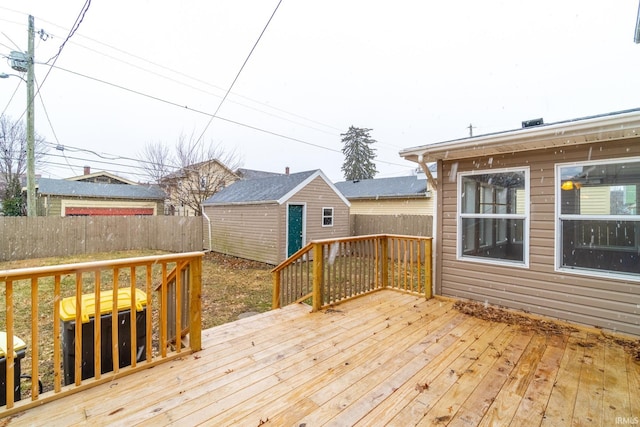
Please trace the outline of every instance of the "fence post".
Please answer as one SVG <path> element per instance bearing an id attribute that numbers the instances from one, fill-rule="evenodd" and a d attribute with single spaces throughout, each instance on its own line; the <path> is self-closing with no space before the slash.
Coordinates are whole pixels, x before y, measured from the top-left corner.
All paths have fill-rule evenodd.
<path id="1" fill-rule="evenodd" d="M 190 272 L 190 283 L 191 287 L 190 292 L 190 311 L 189 334 L 189 343 L 192 350 L 197 351 L 201 350 L 201 330 L 202 326 L 201 311 L 201 299 L 202 257 L 200 256 L 196 256 L 190 262 L 189 270 Z M 177 334 L 181 333 L 177 330 Z"/>
<path id="2" fill-rule="evenodd" d="M 324 261 L 323 254 L 323 248 L 321 243 L 313 243 L 313 286 L 312 307 L 312 311 L 319 311 L 322 305 L 322 292 L 323 270 L 324 269 L 323 262 Z"/>

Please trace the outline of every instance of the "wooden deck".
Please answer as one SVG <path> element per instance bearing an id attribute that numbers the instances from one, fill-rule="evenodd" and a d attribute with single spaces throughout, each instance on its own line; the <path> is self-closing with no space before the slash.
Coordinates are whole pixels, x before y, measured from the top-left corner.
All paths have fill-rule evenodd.
<path id="1" fill-rule="evenodd" d="M 598 338 L 598 331 L 581 330 L 568 336 L 548 336 L 499 323 L 492 323 L 459 313 L 448 300 L 421 298 L 394 291 L 379 291 L 316 313 L 309 313 L 308 306 L 294 305 L 203 331 L 202 351 L 29 410 L 8 419 L 10 425 L 231 425 L 248 426 L 271 425 L 319 426 L 382 425 L 547 425 L 637 425 L 640 415 L 640 365 L 616 343 Z"/>

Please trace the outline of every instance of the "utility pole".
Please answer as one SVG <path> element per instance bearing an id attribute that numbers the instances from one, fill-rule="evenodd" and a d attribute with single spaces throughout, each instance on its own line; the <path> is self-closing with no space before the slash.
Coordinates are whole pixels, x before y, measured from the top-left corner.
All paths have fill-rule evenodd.
<path id="1" fill-rule="evenodd" d="M 27 217 L 33 217 L 37 216 L 35 190 L 35 156 L 34 149 L 35 141 L 34 118 L 34 17 L 29 14 L 28 21 L 28 44 L 27 67 L 27 122 L 26 126 L 27 138 Z"/>

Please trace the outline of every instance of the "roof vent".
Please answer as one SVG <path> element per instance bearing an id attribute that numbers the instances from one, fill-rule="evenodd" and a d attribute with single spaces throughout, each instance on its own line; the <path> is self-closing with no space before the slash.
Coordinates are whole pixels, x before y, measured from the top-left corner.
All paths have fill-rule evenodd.
<path id="1" fill-rule="evenodd" d="M 539 126 L 544 124 L 543 119 L 544 118 L 539 118 L 537 119 L 527 120 L 522 122 L 522 128 L 525 128 Z"/>

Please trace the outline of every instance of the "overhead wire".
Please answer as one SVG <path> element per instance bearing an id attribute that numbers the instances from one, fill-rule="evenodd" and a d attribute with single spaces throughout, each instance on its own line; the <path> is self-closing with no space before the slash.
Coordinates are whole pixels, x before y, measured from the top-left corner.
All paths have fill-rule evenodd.
<path id="1" fill-rule="evenodd" d="M 53 60 L 55 64 L 55 62 L 61 53 L 66 44 L 69 40 L 76 32 L 80 26 L 83 21 L 86 14 L 91 4 L 91 0 L 86 0 L 86 1 L 71 29 L 69 33 L 63 42 L 60 46 L 57 53 L 48 60 L 47 63 L 51 62 Z"/>
<path id="2" fill-rule="evenodd" d="M 0 116 L 4 116 L 5 114 L 5 113 L 13 100 L 14 97 L 21 85 L 22 81 L 19 81 L 18 84 L 15 89 L 5 107 L 0 115 Z"/>
<path id="3" fill-rule="evenodd" d="M 92 0 L 87 0 L 84 5 L 77 18 L 75 23 L 66 39 L 64 40 L 59 49 L 58 53 L 48 60 L 47 63 L 49 65 L 48 63 L 53 60 L 54 61 L 50 64 L 51 66 L 45 75 L 39 88 L 38 89 L 39 93 L 40 89 L 45 83 L 51 71 L 54 67 L 63 49 L 67 42 L 75 33 L 79 27 L 82 22 Z"/>
<path id="4" fill-rule="evenodd" d="M 172 82 L 189 88 L 215 97 L 222 98 L 222 96 L 197 86 L 187 83 L 183 81 L 179 81 L 173 78 L 146 68 L 96 50 L 78 43 L 74 41 L 74 45 L 90 51 L 115 61 L 120 62 L 134 68 Z M 240 102 L 233 100 L 228 100 L 226 101 L 266 115 L 272 117 L 311 129 L 331 135 L 338 135 L 334 132 L 328 131 L 323 129 L 286 118 L 281 116 Z M 297 115 L 271 106 L 270 108 L 281 111 L 294 117 Z M 301 118 L 314 124 L 312 120 L 299 116 Z M 210 87 L 218 88 L 217 86 L 209 84 Z M 328 125 L 318 124 L 328 127 Z M 203 81 L 199 81 L 202 83 L 207 83 Z M 251 101 L 257 103 L 257 101 Z"/>
<path id="5" fill-rule="evenodd" d="M 230 92 L 237 81 L 249 60 L 263 36 L 276 13 L 282 2 L 282 0 L 279 0 L 274 10 L 255 43 L 254 44 L 237 73 L 235 77 L 218 106 L 206 125 L 193 147 L 196 147 L 200 142 L 204 136 L 204 135 L 221 108 Z"/>
<path id="6" fill-rule="evenodd" d="M 21 50 L 19 46 L 8 36 L 3 32 L 1 34 L 11 42 L 16 48 L 17 49 L 20 51 Z"/>
<path id="7" fill-rule="evenodd" d="M 225 89 L 209 82 L 189 75 L 182 72 L 147 59 L 111 45 L 100 41 L 93 38 L 78 34 L 79 37 L 83 38 L 136 59 L 147 63 L 180 76 L 219 90 L 225 91 Z M 240 94 L 231 92 L 235 96 L 263 106 L 312 123 L 337 131 L 342 131 L 338 128 L 321 122 L 277 107 Z M 127 64 L 132 65 L 126 61 L 117 59 L 105 54 L 82 45 L 76 41 L 72 41 L 71 43 L 98 53 Z M 228 101 L 250 108 L 246 105 L 235 101 Z M 145 71 L 145 68 L 137 67 Z"/>
<path id="8" fill-rule="evenodd" d="M 43 99 L 41 92 L 38 90 L 37 92 L 46 118 L 50 128 L 52 132 L 57 145 L 56 147 L 61 145 L 56 132 L 53 126 Z M 64 154 L 64 151 L 62 151 L 64 157 L 72 173 L 76 173 L 74 169 L 71 166 L 69 162 Z M 38 85 L 37 80 L 36 80 L 34 76 L 34 80 L 36 84 L 37 87 Z"/>
<path id="9" fill-rule="evenodd" d="M 275 136 L 333 152 L 341 153 L 342 151 L 288 136 L 219 116 L 217 114 L 223 104 L 230 93 L 234 85 L 271 21 L 282 1 L 279 2 L 250 52 L 229 88 L 227 89 L 223 98 L 215 112 L 212 114 L 160 98 L 102 80 L 56 66 L 55 63 L 63 47 L 76 32 L 86 13 L 91 0 L 87 0 L 72 29 L 60 48 L 57 54 L 46 62 L 49 62 L 54 59 L 53 63 L 49 64 L 50 68 L 38 90 L 39 93 L 40 88 L 48 76 L 52 68 L 57 68 L 67 72 L 109 85 L 143 96 L 162 102 L 182 108 L 211 117 L 207 125 L 200 136 L 200 140 L 214 118 L 254 130 Z M 218 87 L 207 82 L 187 76 L 182 73 L 163 66 L 158 64 L 96 40 L 79 34 L 79 36 L 93 41 L 125 54 L 157 66 L 216 88 Z M 338 130 L 340 129 L 322 123 L 314 121 L 287 111 L 268 105 L 268 107 L 282 112 L 333 129 Z M 171 80 L 177 81 L 169 77 L 158 74 L 122 60 L 121 61 L 131 66 L 139 68 L 146 72 L 152 73 Z M 407 166 L 395 163 L 377 159 L 375 159 L 379 162 L 403 167 Z M 115 60 L 120 60 L 111 56 L 100 52 L 96 52 Z M 243 96 L 235 94 L 237 96 L 258 103 L 259 102 Z M 234 101 L 230 101 L 244 106 L 248 108 L 253 108 Z M 311 128 L 322 132 L 329 133 L 325 131 L 311 127 Z M 257 110 L 269 115 L 274 115 L 261 110 Z M 71 43 L 84 47 L 76 42 Z M 203 91 L 215 96 L 219 96 L 211 93 Z M 281 117 L 275 116 L 284 120 L 288 120 Z M 46 19 L 41 21 L 49 23 Z M 186 83 L 177 82 L 188 86 Z M 99 156 L 99 154 L 93 152 L 93 154 Z M 57 139 L 54 130 L 54 137 Z M 139 159 L 133 159 L 132 160 L 139 161 Z M 193 88 L 198 90 L 202 89 Z M 51 23 L 53 25 L 58 25 Z"/>
<path id="10" fill-rule="evenodd" d="M 57 61 L 61 52 L 63 48 L 66 43 L 70 38 L 77 30 L 82 22 L 92 0 L 86 0 L 85 4 L 77 17 L 73 27 L 69 34 L 65 40 L 61 45 L 57 54 L 49 60 L 53 59 L 52 64 L 47 64 L 51 66 L 47 71 L 41 83 L 38 87 L 33 99 L 27 99 L 27 105 L 24 110 L 20 116 L 16 121 L 16 124 L 25 115 L 29 107 L 34 102 L 35 96 L 39 94 L 42 86 L 43 86 Z M 32 68 L 35 64 L 34 58 L 30 58 Z M 15 44 L 6 34 L 2 33 L 8 40 Z M 16 44 L 19 51 L 20 49 Z"/>
<path id="11" fill-rule="evenodd" d="M 163 65 L 96 39 L 78 33 L 76 36 L 113 50 L 122 54 L 144 62 L 165 70 L 177 75 L 182 78 L 186 78 L 221 91 L 225 91 L 225 89 L 209 82 Z M 240 94 L 231 92 L 234 96 L 299 119 L 336 131 L 342 131 L 339 128 L 277 107 L 251 98 Z M 220 96 L 177 80 L 123 60 L 91 48 L 72 40 L 70 43 L 77 46 L 89 50 L 113 60 L 120 62 L 141 70 L 164 78 L 172 81 L 214 96 Z M 233 100 L 228 101 L 265 114 L 322 132 L 330 133 L 321 129 L 300 123 Z M 38 20 L 66 31 L 67 29 L 57 24 L 42 18 L 38 17 Z M 18 13 L 22 13 L 15 10 L 0 6 L 0 9 L 4 9 Z"/>
<path id="12" fill-rule="evenodd" d="M 278 133 L 240 122 L 220 116 L 213 116 L 213 114 L 202 110 L 197 109 L 152 95 L 117 84 L 93 77 L 58 66 L 51 65 L 51 67 L 63 71 L 114 87 L 138 95 L 173 106 L 200 114 L 247 128 L 257 131 L 304 144 L 329 151 L 341 153 L 341 150 L 334 149 Z"/>

